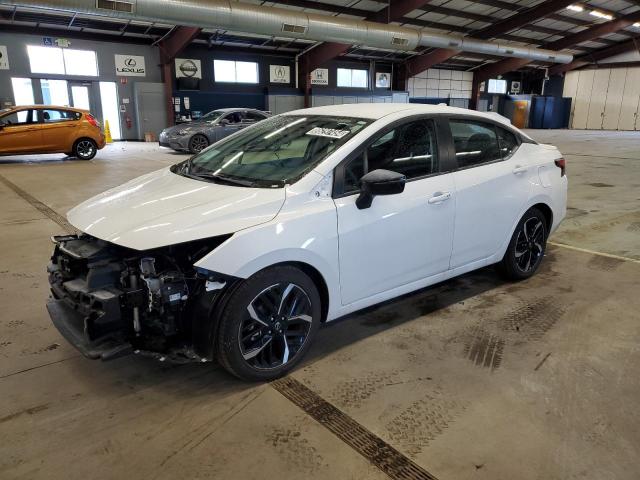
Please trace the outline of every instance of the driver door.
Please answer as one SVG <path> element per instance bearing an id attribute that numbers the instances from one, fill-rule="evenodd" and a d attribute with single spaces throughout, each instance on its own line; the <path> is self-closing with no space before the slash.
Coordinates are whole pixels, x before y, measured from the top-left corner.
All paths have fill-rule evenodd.
<path id="1" fill-rule="evenodd" d="M 33 109 L 23 109 L 6 114 L 0 118 L 0 154 L 23 153 L 34 153 L 42 151 L 42 134 L 38 120 L 37 110 Z"/>
<path id="2" fill-rule="evenodd" d="M 453 199 L 454 186 L 451 174 L 440 174 L 439 167 L 443 149 L 439 147 L 434 119 L 418 118 L 386 129 L 356 155 L 349 158 L 336 169 L 336 184 L 334 190 L 334 200 L 337 207 L 341 293 L 344 305 L 412 283 L 448 270 L 452 248 L 455 203 Z M 371 207 L 359 210 L 355 203 L 359 193 L 359 180 L 365 173 L 377 169 L 385 169 L 405 174 L 407 179 L 404 191 L 399 194 L 374 197 Z"/>
<path id="3" fill-rule="evenodd" d="M 245 126 L 242 123 L 242 117 L 240 112 L 230 112 L 220 119 L 218 123 L 218 128 L 216 128 L 216 140 L 219 140 L 236 132 Z"/>

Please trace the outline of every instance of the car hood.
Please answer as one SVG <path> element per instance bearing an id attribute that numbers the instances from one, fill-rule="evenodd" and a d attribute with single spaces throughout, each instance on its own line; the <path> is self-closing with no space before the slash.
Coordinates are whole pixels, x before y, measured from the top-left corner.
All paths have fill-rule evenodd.
<path id="1" fill-rule="evenodd" d="M 172 173 L 168 167 L 137 178 L 85 201 L 68 212 L 67 217 L 70 223 L 78 229 L 95 237 L 133 249 L 143 250 L 236 232 L 272 220 L 277 214 L 285 201 L 285 188 L 255 188 L 222 185 L 192 179 Z"/>

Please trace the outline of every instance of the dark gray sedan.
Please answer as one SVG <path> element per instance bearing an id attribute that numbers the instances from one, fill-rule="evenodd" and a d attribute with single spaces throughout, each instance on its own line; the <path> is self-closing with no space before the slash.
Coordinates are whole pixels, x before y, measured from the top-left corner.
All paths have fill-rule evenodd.
<path id="1" fill-rule="evenodd" d="M 243 128 L 269 117 L 268 113 L 253 109 L 241 108 L 228 108 L 211 111 L 199 119 L 164 129 L 161 133 L 159 139 L 160 146 L 180 151 L 188 151 L 192 153 L 198 153 L 215 142 Z"/>

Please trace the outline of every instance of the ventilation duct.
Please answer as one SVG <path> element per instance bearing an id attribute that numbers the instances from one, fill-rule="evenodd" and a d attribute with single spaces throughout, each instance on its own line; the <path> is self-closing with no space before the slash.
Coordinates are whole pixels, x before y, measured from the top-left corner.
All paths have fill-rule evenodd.
<path id="1" fill-rule="evenodd" d="M 493 42 L 472 39 L 461 36 L 440 34 L 403 27 L 353 19 L 301 12 L 280 8 L 246 4 L 231 0 L 65 0 L 0 0 L 1 4 L 16 6 L 37 7 L 61 11 L 76 12 L 118 18 L 234 31 L 292 38 L 302 38 L 320 42 L 329 41 L 386 49 L 412 51 L 418 47 L 453 48 L 463 51 L 560 63 L 570 63 L 573 59 L 572 55 L 541 49 L 514 46 Z"/>

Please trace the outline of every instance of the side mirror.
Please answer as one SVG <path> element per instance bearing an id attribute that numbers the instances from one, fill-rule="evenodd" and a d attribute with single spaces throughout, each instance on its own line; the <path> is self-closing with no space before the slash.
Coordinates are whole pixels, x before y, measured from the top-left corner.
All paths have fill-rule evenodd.
<path id="1" fill-rule="evenodd" d="M 361 192 L 356 201 L 356 205 L 358 209 L 364 209 L 370 207 L 375 196 L 382 195 L 390 195 L 402 193 L 405 187 L 406 179 L 405 175 L 395 172 L 381 169 L 377 169 L 368 173 L 361 178 Z"/>

